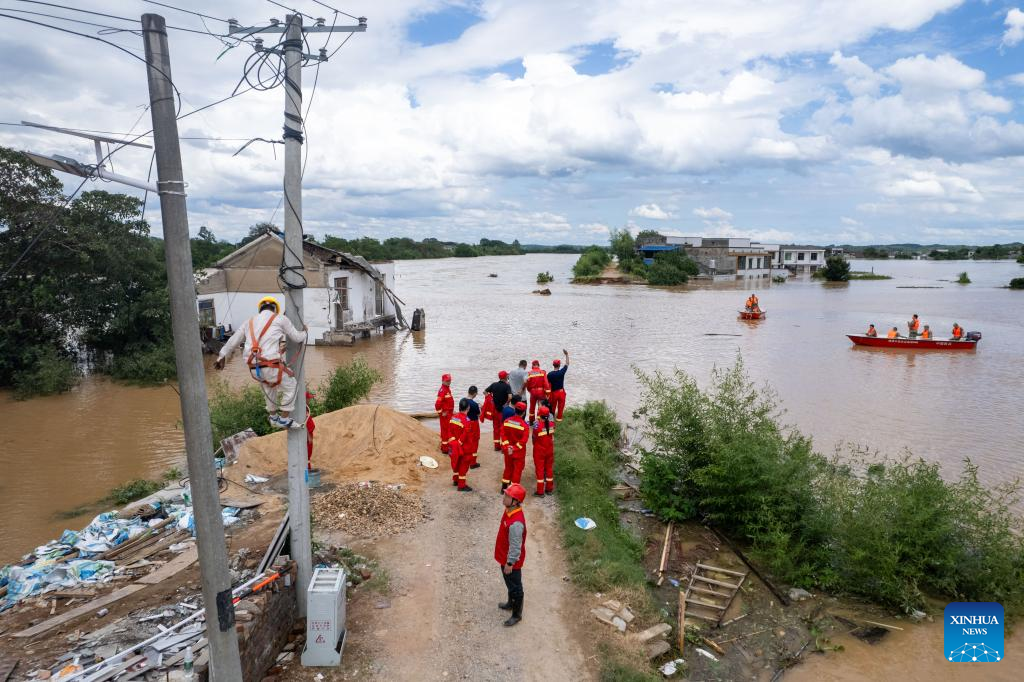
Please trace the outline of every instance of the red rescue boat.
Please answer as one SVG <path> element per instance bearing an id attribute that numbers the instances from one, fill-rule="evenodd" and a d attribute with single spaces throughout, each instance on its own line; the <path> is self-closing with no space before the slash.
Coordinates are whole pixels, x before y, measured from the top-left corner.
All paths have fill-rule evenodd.
<path id="1" fill-rule="evenodd" d="M 739 319 L 746 320 L 757 320 L 764 319 L 766 315 L 766 310 L 752 311 L 742 310 L 744 311 L 739 311 Z"/>
<path id="2" fill-rule="evenodd" d="M 900 337 L 894 338 L 880 337 L 872 337 L 861 334 L 849 334 L 848 337 L 855 345 L 862 346 L 918 350 L 974 350 L 981 338 L 981 332 L 969 332 L 963 340 L 943 339 L 929 339 Z"/>

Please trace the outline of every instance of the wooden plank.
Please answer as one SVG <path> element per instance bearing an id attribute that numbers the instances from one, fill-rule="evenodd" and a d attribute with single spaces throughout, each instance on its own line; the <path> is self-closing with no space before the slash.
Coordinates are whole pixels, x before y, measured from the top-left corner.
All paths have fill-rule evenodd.
<path id="1" fill-rule="evenodd" d="M 704 569 L 710 571 L 718 572 L 739 577 L 745 577 L 747 573 L 730 570 L 716 567 L 699 563 L 696 563 L 697 568 Z"/>
<path id="2" fill-rule="evenodd" d="M 728 588 L 734 590 L 738 589 L 738 585 L 726 582 L 720 581 L 695 574 L 692 579 Z"/>
<path id="3" fill-rule="evenodd" d="M 18 638 L 32 637 L 45 632 L 57 626 L 82 616 L 93 613 L 102 607 L 120 600 L 144 588 L 144 586 L 136 583 L 118 589 L 106 595 L 93 600 L 88 603 L 42 622 L 25 630 L 13 634 L 12 636 Z"/>
<path id="4" fill-rule="evenodd" d="M 705 615 L 700 613 L 692 612 L 692 611 L 687 613 L 688 616 L 699 618 L 703 620 L 709 621 L 715 623 L 719 622 L 719 617 L 716 615 Z"/>
<path id="5" fill-rule="evenodd" d="M 20 659 L 16 658 L 11 660 L 0 661 L 0 682 L 6 682 L 20 662 Z"/>
<path id="6" fill-rule="evenodd" d="M 693 599 L 686 599 L 685 601 L 692 604 L 708 608 L 724 611 L 727 607 L 715 604 Z"/>
<path id="7" fill-rule="evenodd" d="M 139 579 L 136 583 L 144 585 L 157 584 L 170 577 L 187 568 L 197 561 L 198 557 L 197 548 L 192 547 L 160 568 Z"/>
<path id="8" fill-rule="evenodd" d="M 683 655 L 685 639 L 685 627 L 686 605 L 685 592 L 679 589 L 678 622 L 677 634 L 678 636 L 678 646 L 681 657 Z"/>
<path id="9" fill-rule="evenodd" d="M 688 590 L 692 592 L 697 592 L 726 599 L 730 599 L 732 595 L 724 593 L 691 585 Z"/>
<path id="10" fill-rule="evenodd" d="M 674 522 L 670 521 L 666 528 L 665 537 L 663 543 L 663 547 L 661 557 L 659 564 L 658 573 L 659 577 L 657 583 L 660 587 L 664 579 L 664 574 L 670 553 L 670 549 L 672 534 L 674 526 Z"/>
<path id="11" fill-rule="evenodd" d="M 160 542 L 134 553 L 129 556 L 120 558 L 123 562 L 134 563 L 154 555 L 167 549 L 173 544 L 183 541 L 190 536 L 189 531 L 183 530 L 172 534 Z"/>

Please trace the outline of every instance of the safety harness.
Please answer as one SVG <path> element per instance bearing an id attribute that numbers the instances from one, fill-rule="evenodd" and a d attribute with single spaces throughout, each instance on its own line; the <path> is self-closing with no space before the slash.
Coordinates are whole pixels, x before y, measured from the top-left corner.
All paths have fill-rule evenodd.
<path id="1" fill-rule="evenodd" d="M 280 385 L 284 375 L 294 376 L 293 371 L 289 369 L 281 358 L 271 359 L 265 358 L 262 354 L 260 343 L 266 332 L 279 314 L 274 312 L 257 336 L 255 333 L 254 318 L 249 319 L 249 336 L 252 341 L 252 345 L 247 360 L 247 364 L 254 379 L 273 387 Z M 270 382 L 264 380 L 261 371 L 265 368 L 278 369 L 276 381 Z"/>

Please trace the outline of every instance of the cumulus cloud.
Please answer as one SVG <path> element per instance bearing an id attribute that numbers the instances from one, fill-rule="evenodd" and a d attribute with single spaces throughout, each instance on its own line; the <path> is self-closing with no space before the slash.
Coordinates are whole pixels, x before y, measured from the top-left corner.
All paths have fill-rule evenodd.
<path id="1" fill-rule="evenodd" d="M 1002 45 L 1009 47 L 1013 47 L 1024 41 L 1024 11 L 1018 8 L 1012 8 L 1007 13 L 1004 23 L 1007 27 L 1002 39 Z"/>
<path id="2" fill-rule="evenodd" d="M 708 220 L 730 220 L 733 216 L 731 213 L 718 207 L 706 208 L 701 207 L 694 209 L 693 214 L 698 217 Z"/>
<path id="3" fill-rule="evenodd" d="M 645 204 L 635 207 L 629 211 L 629 216 L 659 220 L 665 220 L 672 219 L 673 215 L 656 204 L 653 203 L 649 204 Z"/>
<path id="4" fill-rule="evenodd" d="M 922 53 L 913 57 L 900 59 L 884 71 L 899 81 L 905 91 L 912 90 L 921 94 L 947 90 L 972 90 L 981 86 L 985 80 L 985 72 L 967 66 L 949 54 L 943 54 L 931 59 Z"/>

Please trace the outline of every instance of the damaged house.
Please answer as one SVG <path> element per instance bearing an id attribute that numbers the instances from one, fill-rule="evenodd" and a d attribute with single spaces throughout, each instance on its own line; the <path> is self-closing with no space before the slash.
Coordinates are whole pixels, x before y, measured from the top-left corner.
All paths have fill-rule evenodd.
<path id="1" fill-rule="evenodd" d="M 371 332 L 405 325 L 400 306 L 401 302 L 394 293 L 394 265 L 392 261 L 370 262 L 361 257 L 327 248 L 306 240 L 303 244 L 303 274 L 308 285 L 302 290 L 305 322 L 308 326 L 310 343 L 317 345 L 348 345 L 361 336 L 369 336 Z M 255 314 L 258 301 L 265 296 L 275 296 L 287 310 L 288 296 L 280 292 L 279 273 L 283 261 L 284 243 L 281 234 L 269 231 L 225 257 L 199 275 L 197 285 L 199 316 L 204 341 L 208 344 L 224 340 Z"/>

